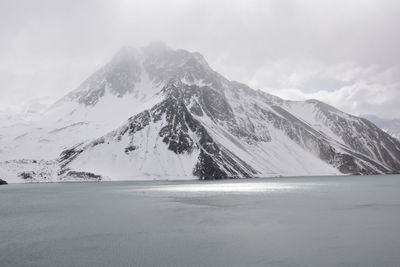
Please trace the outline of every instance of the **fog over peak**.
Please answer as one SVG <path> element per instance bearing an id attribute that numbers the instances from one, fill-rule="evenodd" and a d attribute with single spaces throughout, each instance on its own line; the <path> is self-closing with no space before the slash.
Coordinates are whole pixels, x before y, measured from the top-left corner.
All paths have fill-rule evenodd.
<path id="1" fill-rule="evenodd" d="M 387 118 L 400 117 L 400 55 L 398 51 L 400 40 L 397 30 L 400 25 L 400 2 L 390 0 L 355 0 L 343 1 L 289 0 L 279 1 L 269 0 L 239 1 L 215 0 L 211 1 L 181 0 L 162 1 L 84 0 L 80 2 L 40 0 L 36 1 L 20 0 L 6 0 L 0 2 L 0 33 L 3 40 L 0 44 L 0 107 L 18 106 L 32 99 L 47 97 L 56 100 L 75 88 L 92 73 L 111 60 L 114 54 L 124 46 L 143 47 L 153 42 L 150 46 L 157 50 L 166 47 L 200 52 L 213 69 L 230 79 L 239 81 L 288 99 L 300 99 L 314 98 L 324 101 L 352 114 L 373 114 Z"/>

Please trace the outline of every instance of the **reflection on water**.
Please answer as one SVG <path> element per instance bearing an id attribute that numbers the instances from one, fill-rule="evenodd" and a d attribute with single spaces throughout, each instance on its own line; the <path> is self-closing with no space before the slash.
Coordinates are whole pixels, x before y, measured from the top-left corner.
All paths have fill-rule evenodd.
<path id="1" fill-rule="evenodd" d="M 276 182 L 254 183 L 228 183 L 224 182 L 222 183 L 182 184 L 167 185 L 159 186 L 150 186 L 142 188 L 138 188 L 130 189 L 127 191 L 156 192 L 169 192 L 208 193 L 206 192 L 214 193 L 212 192 L 219 193 L 217 192 L 226 193 L 253 193 L 270 192 L 274 192 L 289 191 L 297 189 L 304 189 L 310 185 L 298 184 L 280 183 Z"/>

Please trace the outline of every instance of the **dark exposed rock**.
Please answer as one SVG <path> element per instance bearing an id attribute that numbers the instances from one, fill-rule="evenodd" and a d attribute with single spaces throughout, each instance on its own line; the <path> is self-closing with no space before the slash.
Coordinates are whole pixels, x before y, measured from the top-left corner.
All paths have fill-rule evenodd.
<path id="1" fill-rule="evenodd" d="M 23 172 L 19 174 L 19 178 L 20 177 L 25 180 L 32 180 L 36 174 L 34 171 L 29 171 L 31 172 Z"/>
<path id="2" fill-rule="evenodd" d="M 69 168 L 65 167 L 85 150 L 82 148 L 82 144 L 79 144 L 69 149 L 63 151 L 60 156 L 58 160 L 60 167 L 60 171 L 59 169 L 58 175 L 62 175 L 66 173 L 69 169 Z"/>
<path id="3" fill-rule="evenodd" d="M 66 173 L 66 177 L 69 177 L 77 179 L 88 180 L 101 181 L 102 179 L 103 178 L 99 175 L 94 174 L 90 172 L 85 172 L 73 171 L 69 171 Z"/>
<path id="4" fill-rule="evenodd" d="M 125 153 L 128 154 L 132 151 L 136 150 L 138 148 L 136 146 L 132 145 L 129 146 L 125 148 Z"/>
<path id="5" fill-rule="evenodd" d="M 0 179 L 0 185 L 4 185 L 9 184 L 4 180 Z"/>

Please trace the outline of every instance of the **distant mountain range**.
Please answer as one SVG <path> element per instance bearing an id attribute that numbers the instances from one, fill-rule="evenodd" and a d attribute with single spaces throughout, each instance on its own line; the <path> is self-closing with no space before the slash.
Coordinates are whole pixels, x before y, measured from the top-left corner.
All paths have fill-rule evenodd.
<path id="1" fill-rule="evenodd" d="M 350 115 L 317 100 L 299 101 L 287 101 L 259 90 L 255 90 L 242 83 L 230 81 L 212 69 L 201 54 L 180 49 L 173 50 L 161 43 L 154 43 L 142 48 L 123 47 L 111 61 L 92 75 L 77 88 L 58 101 L 48 110 L 36 119 L 28 122 L 9 124 L 0 128 L 0 177 L 11 182 L 31 181 L 92 180 L 179 179 L 212 179 L 266 177 L 289 175 L 374 174 L 400 173 L 400 142 L 368 120 Z"/>
<path id="2" fill-rule="evenodd" d="M 389 134 L 396 138 L 400 140 L 400 119 L 384 119 L 374 115 L 361 115 L 361 117 L 363 117 L 369 120 L 375 124 Z"/>

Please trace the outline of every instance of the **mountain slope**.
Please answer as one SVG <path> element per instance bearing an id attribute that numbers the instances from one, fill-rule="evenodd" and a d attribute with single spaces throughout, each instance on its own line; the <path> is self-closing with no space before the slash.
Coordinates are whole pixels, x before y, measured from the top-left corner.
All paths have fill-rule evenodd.
<path id="1" fill-rule="evenodd" d="M 204 178 L 250 177 L 257 172 L 224 147 L 214 141 L 201 124 L 189 111 L 183 101 L 181 87 L 172 83 L 165 86 L 163 90 L 166 96 L 165 100 L 156 105 L 151 109 L 143 112 L 129 119 L 128 123 L 107 135 L 89 143 L 63 152 L 61 156 L 62 174 L 72 167 L 78 168 L 95 169 L 103 168 L 101 174 L 106 173 L 110 176 L 115 175 L 122 171 L 123 177 L 148 175 L 155 176 L 170 177 L 191 176 L 195 175 Z M 99 156 L 93 158 L 93 153 Z"/>
<path id="2" fill-rule="evenodd" d="M 400 143 L 368 121 L 342 112 L 324 103 L 314 100 L 301 102 L 287 101 L 237 82 L 230 81 L 211 69 L 203 57 L 197 52 L 191 53 L 184 50 L 172 50 L 159 42 L 140 49 L 124 48 L 106 65 L 86 80 L 83 84 L 56 103 L 41 119 L 26 126 L 23 133 L 13 137 L 0 155 L 6 159 L 18 159 L 25 158 L 50 160 L 58 158 L 58 175 L 54 179 L 165 179 L 190 178 L 211 179 L 300 175 L 361 174 L 394 173 L 400 172 Z"/>

